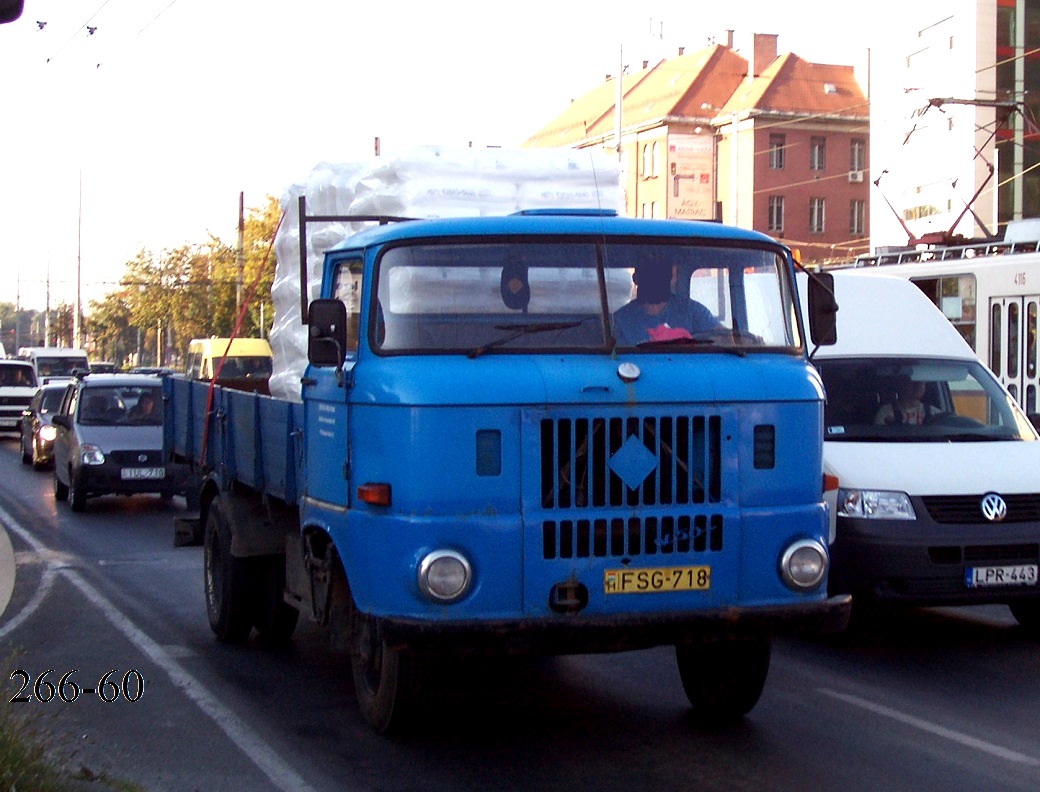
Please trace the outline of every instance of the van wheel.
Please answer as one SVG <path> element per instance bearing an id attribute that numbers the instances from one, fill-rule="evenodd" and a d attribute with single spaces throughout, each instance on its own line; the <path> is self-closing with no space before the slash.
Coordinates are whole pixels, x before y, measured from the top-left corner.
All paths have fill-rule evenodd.
<path id="1" fill-rule="evenodd" d="M 208 509 L 204 534 L 204 584 L 208 617 L 211 628 L 219 640 L 226 643 L 243 643 L 248 637 L 253 627 L 249 606 L 251 583 L 247 560 L 231 556 L 231 532 L 218 501 L 214 500 Z"/>
<path id="2" fill-rule="evenodd" d="M 72 477 L 70 508 L 74 512 L 81 512 L 85 510 L 87 498 L 86 488 L 81 478 L 77 477 Z"/>
<path id="3" fill-rule="evenodd" d="M 58 477 L 56 470 L 55 472 L 53 482 L 53 490 L 56 501 L 62 502 L 67 500 L 69 494 L 69 490 L 68 486 L 61 482 Z"/>
<path id="4" fill-rule="evenodd" d="M 1034 600 L 1023 600 L 1008 604 L 1012 614 L 1021 626 L 1031 631 L 1040 631 L 1040 601 Z"/>
<path id="5" fill-rule="evenodd" d="M 683 687 L 692 708 L 693 719 L 697 725 L 709 727 L 727 726 L 737 722 L 753 708 L 760 697 L 768 673 L 771 651 L 770 641 L 764 638 L 721 641 L 717 643 L 682 645 L 676 645 L 676 659 Z"/>

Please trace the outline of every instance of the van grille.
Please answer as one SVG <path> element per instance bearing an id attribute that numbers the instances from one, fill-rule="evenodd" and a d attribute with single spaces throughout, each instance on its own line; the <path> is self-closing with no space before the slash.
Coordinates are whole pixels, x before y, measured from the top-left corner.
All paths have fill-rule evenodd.
<path id="1" fill-rule="evenodd" d="M 961 496 L 926 496 L 921 498 L 931 518 L 937 523 L 954 524 L 962 524 L 979 523 L 984 521 L 981 510 L 981 504 L 984 494 Z M 1008 506 L 1007 517 L 1001 522 L 1008 523 L 1035 521 L 1040 520 L 1040 494 L 1001 495 Z"/>
<path id="2" fill-rule="evenodd" d="M 544 418 L 540 424 L 541 505 L 544 509 L 566 510 L 593 507 L 612 507 L 717 503 L 721 497 L 721 419 L 717 416 L 631 416 L 606 418 Z"/>

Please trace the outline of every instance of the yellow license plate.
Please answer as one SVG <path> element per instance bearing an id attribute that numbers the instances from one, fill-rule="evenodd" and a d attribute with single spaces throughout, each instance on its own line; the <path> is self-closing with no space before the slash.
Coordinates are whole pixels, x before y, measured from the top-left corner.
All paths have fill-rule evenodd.
<path id="1" fill-rule="evenodd" d="M 604 594 L 639 593 L 658 593 L 674 591 L 706 590 L 710 588 L 711 567 L 707 566 L 620 569 L 604 570 Z"/>

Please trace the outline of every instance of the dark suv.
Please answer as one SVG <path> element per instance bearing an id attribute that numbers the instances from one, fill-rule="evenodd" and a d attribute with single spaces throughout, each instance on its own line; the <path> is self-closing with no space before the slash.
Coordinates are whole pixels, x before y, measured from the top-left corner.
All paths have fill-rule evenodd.
<path id="1" fill-rule="evenodd" d="M 163 405 L 161 380 L 147 375 L 91 374 L 70 382 L 66 389 L 59 412 L 53 419 L 57 432 L 54 445 L 54 493 L 57 500 L 70 499 L 72 511 L 83 511 L 87 498 L 108 494 L 158 493 L 166 499 L 185 492 L 188 466 L 164 460 L 163 455 Z"/>

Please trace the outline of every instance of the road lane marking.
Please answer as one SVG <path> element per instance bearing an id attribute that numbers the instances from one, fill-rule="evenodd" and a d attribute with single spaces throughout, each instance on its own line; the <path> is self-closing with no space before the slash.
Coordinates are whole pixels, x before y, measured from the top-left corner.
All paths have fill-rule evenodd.
<path id="1" fill-rule="evenodd" d="M 825 688 L 817 688 L 818 692 L 904 724 L 957 743 L 963 746 L 978 750 L 1004 760 L 1029 766 L 1040 766 L 1040 760 L 1003 747 L 942 726 L 934 723 L 853 695 L 845 694 Z"/>
<path id="2" fill-rule="evenodd" d="M 1 638 L 24 621 L 39 606 L 55 574 L 62 575 L 102 612 L 111 625 L 166 673 L 173 685 L 191 700 L 246 756 L 268 779 L 274 786 L 287 792 L 314 792 L 313 788 L 286 763 L 280 759 L 269 745 L 174 659 L 170 653 L 133 624 L 129 618 L 92 586 L 75 569 L 49 561 L 43 575 L 49 585 L 41 585 L 33 599 L 17 616 L 0 631 Z M 54 555 L 29 532 L 20 526 L 10 514 L 0 506 L 0 522 L 42 556 Z"/>
<path id="3" fill-rule="evenodd" d="M 9 537 L 5 529 L 0 525 L 0 615 L 1 617 L 10 601 L 14 588 L 16 568 L 14 553 Z"/>

